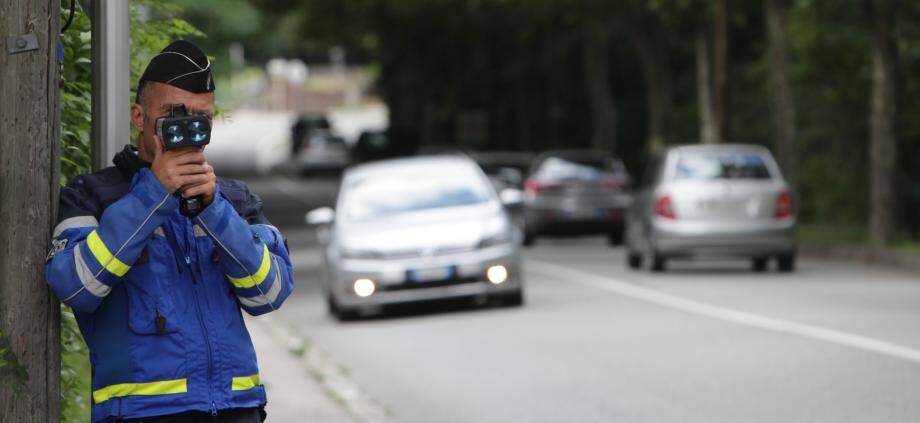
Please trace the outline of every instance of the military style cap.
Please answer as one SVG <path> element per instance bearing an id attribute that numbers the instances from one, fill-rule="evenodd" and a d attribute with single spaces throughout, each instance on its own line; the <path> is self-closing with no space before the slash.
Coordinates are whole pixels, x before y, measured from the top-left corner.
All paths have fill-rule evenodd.
<path id="1" fill-rule="evenodd" d="M 194 93 L 214 92 L 215 88 L 211 73 L 211 64 L 205 53 L 197 45 L 185 40 L 179 40 L 170 44 L 151 60 L 139 81 L 151 81 L 164 83 Z"/>

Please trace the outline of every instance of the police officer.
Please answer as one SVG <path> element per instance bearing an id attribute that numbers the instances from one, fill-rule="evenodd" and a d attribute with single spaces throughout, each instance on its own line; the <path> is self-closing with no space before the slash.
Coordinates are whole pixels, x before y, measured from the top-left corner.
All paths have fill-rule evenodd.
<path id="1" fill-rule="evenodd" d="M 137 132 L 137 148 L 128 145 L 113 158 L 115 166 L 77 177 L 60 192 L 60 210 L 46 267 L 46 280 L 58 297 L 73 309 L 92 363 L 92 421 L 227 422 L 259 422 L 265 419 L 266 395 L 259 378 L 255 352 L 240 310 L 255 316 L 278 309 L 293 289 L 292 265 L 281 235 L 262 215 L 261 200 L 241 182 L 216 177 L 200 146 L 165 150 L 155 130 L 156 119 L 169 113 L 171 104 L 184 104 L 190 113 L 214 117 L 214 90 L 209 59 L 195 44 L 177 40 L 152 59 L 139 82 L 136 104 L 131 105 L 132 122 Z M 203 209 L 192 218 L 180 212 L 180 198 L 201 197 Z"/>

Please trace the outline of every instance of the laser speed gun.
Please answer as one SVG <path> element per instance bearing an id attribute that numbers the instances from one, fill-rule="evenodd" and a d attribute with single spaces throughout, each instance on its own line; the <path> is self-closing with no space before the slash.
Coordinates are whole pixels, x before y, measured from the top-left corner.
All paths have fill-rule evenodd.
<path id="1" fill-rule="evenodd" d="M 155 124 L 157 134 L 163 142 L 164 150 L 170 150 L 187 147 L 202 147 L 210 142 L 211 126 L 207 117 L 203 115 L 189 115 L 185 104 L 172 104 L 168 116 L 158 117 Z M 202 196 L 199 195 L 191 198 L 183 199 L 180 204 L 180 210 L 184 215 L 192 217 L 198 214 L 203 208 Z"/>

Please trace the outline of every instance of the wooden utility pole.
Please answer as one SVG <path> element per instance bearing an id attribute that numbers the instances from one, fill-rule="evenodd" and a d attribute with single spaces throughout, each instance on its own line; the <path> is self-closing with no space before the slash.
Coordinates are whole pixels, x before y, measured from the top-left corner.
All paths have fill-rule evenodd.
<path id="1" fill-rule="evenodd" d="M 730 47 L 729 24 L 729 0 L 718 0 L 716 5 L 715 16 L 714 56 L 714 109 L 717 134 L 717 140 L 722 143 L 727 142 L 731 139 L 730 134 L 730 68 L 729 51 Z"/>
<path id="2" fill-rule="evenodd" d="M 60 0 L 8 0 L 0 2 L 0 122 L 0 203 L 0 332 L 29 376 L 18 396 L 11 386 L 17 378 L 9 373 L 9 365 L 0 370 L 0 421 L 7 423 L 60 421 L 60 351 L 59 304 L 45 284 L 43 270 L 54 220 L 59 186 L 58 159 L 59 120 L 60 116 L 58 44 L 60 27 Z"/>
<path id="3" fill-rule="evenodd" d="M 893 2 L 889 0 L 865 0 L 867 21 L 872 39 L 870 54 L 871 60 L 871 82 L 869 150 L 870 168 L 870 208 L 869 239 L 870 245 L 874 250 L 883 249 L 891 238 L 895 206 L 895 193 L 896 137 L 894 128 L 895 112 L 895 47 L 893 37 L 894 15 Z"/>

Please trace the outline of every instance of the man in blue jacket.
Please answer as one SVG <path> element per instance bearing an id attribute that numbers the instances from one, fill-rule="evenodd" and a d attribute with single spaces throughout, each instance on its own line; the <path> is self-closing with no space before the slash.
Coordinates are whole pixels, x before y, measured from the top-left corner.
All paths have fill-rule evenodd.
<path id="1" fill-rule="evenodd" d="M 112 159 L 115 166 L 77 177 L 61 191 L 59 215 L 46 265 L 46 280 L 59 298 L 73 309 L 87 346 L 92 367 L 92 421 L 225 422 L 259 422 L 264 420 L 265 391 L 260 383 L 256 355 L 240 310 L 255 316 L 278 309 L 293 289 L 292 265 L 281 234 L 263 217 L 260 199 L 241 182 L 216 177 L 200 146 L 165 150 L 155 130 L 156 119 L 169 113 L 171 104 L 184 104 L 190 113 L 214 117 L 214 89 L 208 57 L 192 43 L 177 40 L 152 59 L 139 84 L 136 104 L 131 105 L 132 122 L 137 132 L 137 149 L 129 145 Z M 180 212 L 180 198 L 202 197 L 202 211 L 192 218 Z"/>

